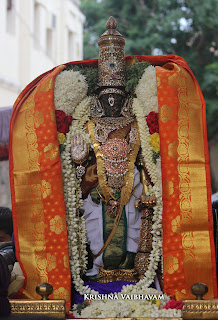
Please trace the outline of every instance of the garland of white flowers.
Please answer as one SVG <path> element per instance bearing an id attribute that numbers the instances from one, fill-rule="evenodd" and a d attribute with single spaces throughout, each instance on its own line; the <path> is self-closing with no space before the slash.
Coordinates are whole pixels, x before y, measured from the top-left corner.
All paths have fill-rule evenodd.
<path id="1" fill-rule="evenodd" d="M 153 66 L 149 66 L 145 71 L 136 88 L 136 92 L 137 98 L 134 99 L 133 104 L 133 111 L 136 117 L 139 129 L 142 153 L 148 173 L 154 185 L 149 187 L 149 194 L 154 194 L 157 200 L 157 204 L 154 208 L 152 230 L 152 250 L 149 257 L 150 263 L 143 279 L 139 281 L 136 285 L 138 287 L 148 288 L 150 286 L 154 279 L 158 265 L 162 255 L 162 201 L 161 174 L 160 161 L 154 162 L 152 158 L 152 147 L 150 143 L 150 135 L 148 126 L 146 122 L 146 116 L 152 111 L 158 112 L 158 108 L 157 89 L 155 68 Z"/>
<path id="2" fill-rule="evenodd" d="M 74 119 L 73 123 L 70 127 L 70 129 L 66 136 L 65 149 L 61 154 L 64 188 L 64 192 L 67 220 L 68 234 L 69 256 L 71 271 L 75 288 L 81 295 L 88 292 L 92 293 L 95 292 L 87 286 L 84 286 L 84 282 L 81 278 L 81 274 L 86 272 L 87 259 L 86 244 L 86 235 L 85 220 L 83 216 L 79 214 L 79 209 L 83 207 L 82 194 L 80 184 L 80 182 L 76 175 L 76 167 L 72 164 L 71 151 L 71 138 L 76 134 L 80 134 L 83 138 L 84 142 L 91 146 L 92 142 L 88 134 L 84 130 L 84 124 L 89 120 L 91 97 L 85 97 L 75 109 L 72 115 Z"/>
<path id="3" fill-rule="evenodd" d="M 88 287 L 83 287 L 84 283 L 81 278 L 81 274 L 85 273 L 86 269 L 87 262 L 86 243 L 86 235 L 85 220 L 83 216 L 79 214 L 79 209 L 83 207 L 82 195 L 79 181 L 76 175 L 76 170 L 74 165 L 72 165 L 71 152 L 71 138 L 75 133 L 75 127 L 71 126 L 70 130 L 67 135 L 66 143 L 66 147 L 64 151 L 61 156 L 62 160 L 62 167 L 63 173 L 65 202 L 67 218 L 68 233 L 69 253 L 70 263 L 73 280 L 76 289 L 80 294 L 84 294 L 90 291 Z M 83 138 L 86 143 L 90 142 L 88 136 L 82 129 L 78 127 L 76 132 L 81 134 Z"/>
<path id="4" fill-rule="evenodd" d="M 80 77 L 77 72 L 71 72 L 71 78 L 76 77 L 84 89 L 84 93 L 78 92 L 79 98 L 77 97 L 78 106 L 73 108 L 73 112 L 69 113 L 70 107 L 70 102 L 65 104 L 66 108 L 62 107 L 62 109 L 68 115 L 72 115 L 74 119 L 69 131 L 66 136 L 65 149 L 61 155 L 63 175 L 65 200 L 67 218 L 68 232 L 69 252 L 71 271 L 75 288 L 81 295 L 88 294 L 99 294 L 97 291 L 93 290 L 88 286 L 84 286 L 84 282 L 81 278 L 81 274 L 85 274 L 87 262 L 85 217 L 79 215 L 79 210 L 83 205 L 80 182 L 76 175 L 75 167 L 72 163 L 71 154 L 71 138 L 76 134 L 80 134 L 88 145 L 92 148 L 92 142 L 90 136 L 84 130 L 84 125 L 90 118 L 90 112 L 91 98 L 86 95 L 87 91 L 87 87 L 84 83 L 85 79 Z M 157 90 L 155 68 L 150 65 L 145 71 L 136 88 L 136 97 L 133 103 L 133 111 L 136 117 L 138 123 L 142 152 L 147 170 L 154 186 L 149 188 L 149 194 L 155 194 L 157 200 L 157 204 L 154 209 L 152 232 L 153 236 L 152 245 L 152 251 L 150 255 L 150 263 L 143 279 L 139 281 L 136 285 L 128 285 L 123 287 L 121 293 L 132 293 L 147 292 L 149 286 L 153 282 L 161 255 L 162 241 L 162 199 L 161 178 L 160 159 L 154 164 L 152 157 L 152 147 L 150 143 L 150 134 L 145 118 L 152 111 L 158 112 L 158 107 Z M 63 90 L 68 91 L 67 83 L 66 78 L 62 77 L 63 84 L 60 86 L 63 94 Z M 61 95 L 58 91 L 58 86 L 56 86 L 56 95 L 59 99 L 56 110 L 60 104 Z M 169 316 L 175 315 L 175 312 L 167 310 L 166 314 Z"/>
<path id="5" fill-rule="evenodd" d="M 55 109 L 64 111 L 68 115 L 72 115 L 77 107 L 86 96 L 88 90 L 88 86 L 87 82 L 85 78 L 80 72 L 71 70 L 65 70 L 58 74 L 55 80 L 55 89 L 54 93 Z"/>

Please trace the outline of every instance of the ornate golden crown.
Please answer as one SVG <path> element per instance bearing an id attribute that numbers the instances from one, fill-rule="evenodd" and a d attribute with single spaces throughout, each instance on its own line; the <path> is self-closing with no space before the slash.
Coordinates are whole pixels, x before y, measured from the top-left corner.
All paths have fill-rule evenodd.
<path id="1" fill-rule="evenodd" d="M 114 87 L 116 86 L 125 87 L 126 83 L 125 64 L 125 54 L 124 50 L 125 42 L 124 37 L 116 30 L 117 26 L 116 20 L 112 17 L 110 17 L 106 24 L 108 30 L 103 33 L 99 39 L 98 43 L 99 47 L 98 73 L 98 86 L 100 87 L 104 86 L 105 87 Z"/>

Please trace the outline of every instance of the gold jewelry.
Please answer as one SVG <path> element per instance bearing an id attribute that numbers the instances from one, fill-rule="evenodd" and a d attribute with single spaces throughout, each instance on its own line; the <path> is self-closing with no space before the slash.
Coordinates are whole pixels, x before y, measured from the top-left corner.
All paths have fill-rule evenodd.
<path id="1" fill-rule="evenodd" d="M 104 201 L 105 203 L 105 200 L 98 187 L 98 186 L 97 184 L 96 190 L 99 196 L 103 203 Z"/>
<path id="2" fill-rule="evenodd" d="M 101 90 L 98 96 L 99 98 L 103 95 L 107 94 L 111 94 L 113 93 L 122 95 L 124 97 L 126 96 L 125 92 L 123 90 L 116 88 L 106 88 L 102 90 Z"/>
<path id="3" fill-rule="evenodd" d="M 111 108 L 112 106 L 113 108 L 115 101 L 114 97 L 110 94 L 108 100 L 108 102 Z"/>
<path id="4" fill-rule="evenodd" d="M 99 118 L 95 119 L 93 119 L 94 124 L 95 122 L 94 136 L 97 141 L 103 143 L 107 140 L 109 133 L 115 130 L 117 130 L 126 126 L 134 121 L 134 118 L 132 117 L 127 118 L 121 117 L 115 118 L 109 117 L 105 117 L 100 119 Z"/>
<path id="5" fill-rule="evenodd" d="M 135 144 L 138 138 L 138 132 L 137 128 L 131 128 L 131 130 L 129 134 L 129 140 L 130 144 Z"/>
<path id="6" fill-rule="evenodd" d="M 137 273 L 135 269 L 121 269 L 107 270 L 102 267 L 101 266 L 98 272 L 99 278 L 98 282 L 102 283 L 106 283 L 114 281 L 123 280 L 123 281 L 136 282 L 138 281 Z"/>
<path id="7" fill-rule="evenodd" d="M 113 87 L 118 86 L 125 87 L 126 83 L 125 64 L 125 55 L 124 51 L 125 41 L 123 36 L 116 30 L 117 24 L 114 18 L 110 17 L 106 24 L 107 30 L 102 35 L 99 39 L 98 43 L 99 47 L 98 74 L 98 87 Z"/>
<path id="8" fill-rule="evenodd" d="M 117 185 L 119 190 L 124 184 L 124 177 L 125 175 L 128 171 L 128 159 L 127 157 L 130 151 L 130 146 L 127 142 L 126 139 L 114 138 L 113 139 L 109 139 L 99 148 L 103 155 L 104 165 L 104 166 L 110 187 L 111 187 L 115 189 Z M 117 179 L 119 182 L 118 184 L 116 181 Z"/>
<path id="9" fill-rule="evenodd" d="M 101 145 L 95 134 L 95 124 L 94 120 L 90 120 L 88 124 L 88 128 L 90 136 L 93 141 L 94 145 L 94 151 L 96 156 L 97 162 L 97 169 L 100 187 L 105 198 L 106 204 L 111 198 L 111 187 L 108 186 L 107 176 L 106 175 L 105 162 L 103 153 L 101 149 Z M 121 205 L 126 205 L 128 201 L 132 191 L 134 176 L 134 165 L 138 152 L 140 145 L 139 134 L 135 144 L 131 144 L 131 151 L 127 154 L 128 162 L 127 171 L 124 176 L 124 184 L 121 189 Z M 132 122 L 132 128 L 137 128 L 136 122 Z M 105 119 L 100 119 L 105 121 Z"/>
<path id="10" fill-rule="evenodd" d="M 140 146 L 140 140 L 138 134 L 138 138 L 133 148 L 128 155 L 128 170 L 124 177 L 125 183 L 121 190 L 120 197 L 120 202 L 118 211 L 114 220 L 114 224 L 111 232 L 100 251 L 94 256 L 96 257 L 100 256 L 108 246 L 116 231 L 121 217 L 124 205 L 127 204 L 132 193 L 134 177 L 134 165 Z M 94 144 L 94 150 L 97 161 L 97 169 L 99 184 L 106 202 L 107 204 L 111 198 L 111 188 L 107 184 L 107 179 L 104 166 L 104 162 L 102 153 L 100 149 L 101 145 L 95 138 L 94 134 L 95 124 L 93 120 L 88 121 L 88 128 L 90 136 Z M 132 127 L 137 128 L 136 122 L 133 122 Z"/>
<path id="11" fill-rule="evenodd" d="M 141 197 L 135 201 L 135 206 L 140 212 L 141 210 L 141 221 L 138 246 L 138 251 L 135 258 L 134 264 L 135 268 L 139 274 L 140 278 L 141 276 L 141 279 L 147 270 L 150 262 L 150 254 L 152 250 L 152 235 L 151 231 L 152 231 L 153 208 L 156 204 L 156 197 L 153 195 L 141 195 Z"/>
<path id="12" fill-rule="evenodd" d="M 128 96 L 124 102 L 122 107 L 121 110 L 121 115 L 125 117 L 131 117 L 133 113 L 132 108 L 133 101 L 132 97 Z"/>
<path id="13" fill-rule="evenodd" d="M 80 164 L 80 165 L 76 167 L 76 174 L 79 180 L 81 181 L 82 179 L 82 177 L 85 173 L 85 167 Z"/>
<path id="14" fill-rule="evenodd" d="M 99 100 L 97 95 L 94 95 L 92 99 L 92 101 L 90 111 L 91 117 L 97 117 L 99 118 L 105 115 L 105 112 L 103 107 L 100 101 Z"/>

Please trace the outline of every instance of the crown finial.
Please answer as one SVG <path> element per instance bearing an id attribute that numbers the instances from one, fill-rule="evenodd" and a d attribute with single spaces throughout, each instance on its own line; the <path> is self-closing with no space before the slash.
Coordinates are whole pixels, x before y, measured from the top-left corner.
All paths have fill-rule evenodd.
<path id="1" fill-rule="evenodd" d="M 107 29 L 116 29 L 117 27 L 117 23 L 113 16 L 111 16 L 108 20 L 106 24 Z"/>

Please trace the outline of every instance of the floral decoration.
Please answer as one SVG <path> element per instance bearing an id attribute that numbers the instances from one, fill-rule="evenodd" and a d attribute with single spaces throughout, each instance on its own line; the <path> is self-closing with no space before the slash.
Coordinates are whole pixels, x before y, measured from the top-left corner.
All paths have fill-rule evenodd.
<path id="1" fill-rule="evenodd" d="M 159 114 L 153 111 L 151 112 L 150 112 L 146 118 L 147 126 L 148 124 L 150 134 L 157 133 L 159 133 L 158 115 Z"/>
<path id="2" fill-rule="evenodd" d="M 57 127 L 57 131 L 66 135 L 67 132 L 69 132 L 69 126 L 71 125 L 72 121 L 72 116 L 66 116 L 65 112 L 61 110 L 55 110 L 56 121 Z"/>
<path id="3" fill-rule="evenodd" d="M 171 106 L 166 105 L 162 105 L 161 109 L 160 110 L 160 117 L 161 121 L 165 123 L 170 120 L 172 119 L 173 115 L 173 110 Z"/>
<path id="4" fill-rule="evenodd" d="M 50 229 L 51 231 L 57 233 L 55 234 L 59 234 L 64 231 L 66 227 L 65 220 L 58 215 L 55 216 L 55 217 L 50 220 Z"/>
<path id="5" fill-rule="evenodd" d="M 46 245 L 44 241 L 42 240 L 36 240 L 35 242 L 36 250 L 39 251 L 44 251 L 46 249 Z"/>
<path id="6" fill-rule="evenodd" d="M 64 287 L 60 287 L 59 289 L 54 290 L 53 296 L 54 294 L 54 299 L 66 300 L 68 299 L 70 295 L 68 291 L 68 289 L 67 291 Z"/>
<path id="7" fill-rule="evenodd" d="M 164 267 L 165 271 L 169 273 L 169 274 L 173 274 L 174 272 L 178 270 L 179 266 L 179 262 L 178 258 L 177 258 L 172 255 L 170 255 L 166 257 L 165 265 Z"/>
<path id="8" fill-rule="evenodd" d="M 159 130 L 158 117 L 158 113 L 153 111 L 152 111 L 147 115 L 146 120 L 146 122 L 148 126 L 150 135 L 150 143 L 153 149 L 152 151 L 153 155 L 153 162 L 156 163 L 158 158 L 160 157 L 160 143 Z"/>
<path id="9" fill-rule="evenodd" d="M 55 269 L 57 264 L 56 262 L 56 258 L 55 256 L 50 254 L 51 253 L 47 253 L 47 269 L 49 273 L 52 269 Z"/>
<path id="10" fill-rule="evenodd" d="M 58 155 L 58 146 L 52 143 L 49 143 L 44 149 L 44 156 L 52 161 L 56 159 Z"/>
<path id="11" fill-rule="evenodd" d="M 145 117 L 146 115 L 147 117 L 150 112 L 158 112 L 158 98 L 157 93 L 156 72 L 154 66 L 150 66 L 145 69 L 144 73 L 139 81 L 137 86 L 135 90 L 135 93 L 141 107 L 142 108 L 147 111 Z"/>
<path id="12" fill-rule="evenodd" d="M 57 132 L 57 134 L 59 145 L 62 145 L 66 140 L 66 138 L 64 134 L 59 132 Z"/>
<path id="13" fill-rule="evenodd" d="M 164 309 L 174 309 L 181 310 L 183 306 L 183 304 L 182 300 L 177 300 L 179 301 L 173 300 L 169 300 L 165 306 L 164 305 Z"/>
<path id="14" fill-rule="evenodd" d="M 181 231 L 181 218 L 179 214 L 175 219 L 173 219 L 171 223 L 172 229 L 172 231 L 176 233 L 180 233 Z"/>
<path id="15" fill-rule="evenodd" d="M 33 195 L 33 196 L 37 197 L 41 197 L 42 193 L 42 188 L 40 184 L 36 184 L 31 186 L 31 191 Z"/>
<path id="16" fill-rule="evenodd" d="M 155 153 L 159 153 L 160 151 L 160 138 L 158 133 L 156 132 L 151 135 L 149 140 L 153 149 Z"/>
<path id="17" fill-rule="evenodd" d="M 35 119 L 34 117 L 35 121 L 35 125 L 37 129 L 44 121 L 44 116 L 42 112 L 36 111 L 35 112 Z"/>
<path id="18" fill-rule="evenodd" d="M 68 70 L 64 70 L 56 77 L 55 82 L 54 101 L 56 110 L 60 110 L 64 111 L 68 115 L 72 115 L 75 109 L 85 97 L 87 95 L 88 85 L 84 75 L 83 75 L 78 71 Z"/>
<path id="19" fill-rule="evenodd" d="M 52 192 L 51 188 L 51 184 L 48 182 L 44 180 L 42 180 L 42 193 L 43 199 L 47 198 L 51 193 Z"/>

